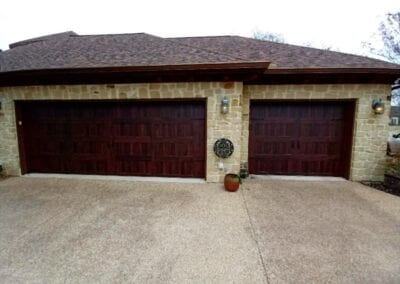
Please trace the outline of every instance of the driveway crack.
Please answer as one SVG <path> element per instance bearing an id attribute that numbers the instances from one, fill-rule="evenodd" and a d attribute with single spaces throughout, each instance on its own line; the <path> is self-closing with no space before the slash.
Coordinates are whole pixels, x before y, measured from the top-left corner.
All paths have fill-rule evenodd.
<path id="1" fill-rule="evenodd" d="M 250 216 L 248 205 L 246 199 L 244 195 L 244 188 L 243 186 L 241 190 L 240 190 L 242 197 L 244 205 L 246 211 L 250 226 L 251 230 L 251 234 L 254 241 L 257 247 L 258 252 L 260 260 L 262 265 L 265 278 L 267 283 L 269 284 L 270 282 L 270 280 L 268 274 L 267 266 L 265 261 L 262 255 L 260 247 L 258 240 L 256 236 L 255 227 L 253 222 Z"/>

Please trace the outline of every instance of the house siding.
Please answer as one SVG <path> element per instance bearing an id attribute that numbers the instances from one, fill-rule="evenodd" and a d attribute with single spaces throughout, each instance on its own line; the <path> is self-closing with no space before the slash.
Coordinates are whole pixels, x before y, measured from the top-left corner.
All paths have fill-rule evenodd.
<path id="1" fill-rule="evenodd" d="M 379 98 L 385 99 L 390 92 L 390 85 L 373 84 L 367 85 L 352 84 L 340 85 L 253 85 L 245 86 L 240 82 L 197 82 L 193 83 L 165 83 L 131 84 L 68 85 L 12 87 L 6 87 L 0 88 L 0 96 L 3 106 L 3 113 L 0 117 L 0 159 L 7 175 L 21 175 L 20 167 L 14 105 L 15 100 L 85 100 L 126 99 L 187 99 L 202 98 L 207 100 L 206 181 L 211 182 L 221 182 L 226 172 L 238 172 L 241 162 L 246 162 L 248 156 L 249 116 L 251 99 L 261 99 L 265 100 L 276 99 L 298 100 L 321 99 L 356 99 L 354 134 L 350 175 L 351 180 L 382 180 L 386 161 L 385 153 L 386 149 L 386 143 L 389 133 L 389 103 L 386 102 L 386 115 L 373 115 L 371 108 L 372 99 Z M 228 138 L 235 144 L 235 151 L 230 158 L 222 160 L 216 157 L 213 151 L 213 145 L 218 138 Z M 230 101 L 230 108 L 227 114 L 220 114 L 220 102 L 223 96 L 228 96 Z M 224 162 L 225 171 L 218 168 L 219 161 Z"/>

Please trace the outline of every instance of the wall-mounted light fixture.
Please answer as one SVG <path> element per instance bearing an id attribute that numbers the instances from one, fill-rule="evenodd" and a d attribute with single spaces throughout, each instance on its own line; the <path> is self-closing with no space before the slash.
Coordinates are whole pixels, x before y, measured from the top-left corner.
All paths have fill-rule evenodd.
<path id="1" fill-rule="evenodd" d="M 371 106 L 375 114 L 383 114 L 384 112 L 384 101 L 383 103 L 382 99 L 374 99 Z"/>
<path id="2" fill-rule="evenodd" d="M 227 96 L 224 96 L 221 100 L 221 113 L 224 114 L 228 113 L 229 109 L 229 100 Z"/>

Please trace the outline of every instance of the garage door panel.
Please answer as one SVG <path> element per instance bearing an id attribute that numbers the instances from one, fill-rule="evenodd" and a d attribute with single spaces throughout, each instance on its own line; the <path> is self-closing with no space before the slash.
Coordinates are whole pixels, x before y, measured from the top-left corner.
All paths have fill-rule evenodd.
<path id="1" fill-rule="evenodd" d="M 88 174 L 94 173 L 99 174 L 105 174 L 109 171 L 108 165 L 108 161 L 105 159 L 101 159 L 87 156 L 83 155 L 75 158 L 76 157 L 71 158 L 62 164 L 61 169 L 63 173 Z"/>
<path id="2" fill-rule="evenodd" d="M 19 114 L 23 124 L 19 131 L 24 141 L 22 144 L 25 164 L 24 172 L 73 173 L 161 176 L 204 177 L 205 173 L 205 101 L 133 102 L 61 102 L 21 102 L 17 104 Z M 184 167 L 196 164 L 188 169 Z"/>
<path id="3" fill-rule="evenodd" d="M 351 136 L 349 137 L 352 127 L 354 106 L 353 102 L 294 102 L 284 101 L 278 102 L 252 101 L 250 111 L 249 156 L 249 171 L 254 174 L 277 174 L 346 176 L 349 166 L 349 155 L 351 147 Z"/>

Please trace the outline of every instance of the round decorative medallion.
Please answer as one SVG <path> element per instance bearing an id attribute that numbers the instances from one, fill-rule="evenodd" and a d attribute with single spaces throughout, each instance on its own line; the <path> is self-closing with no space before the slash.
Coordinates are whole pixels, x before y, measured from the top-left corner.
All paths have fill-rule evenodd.
<path id="1" fill-rule="evenodd" d="M 223 158 L 227 158 L 231 156 L 234 150 L 234 148 L 233 144 L 230 140 L 225 138 L 221 138 L 216 141 L 214 145 L 214 152 L 218 157 Z"/>

